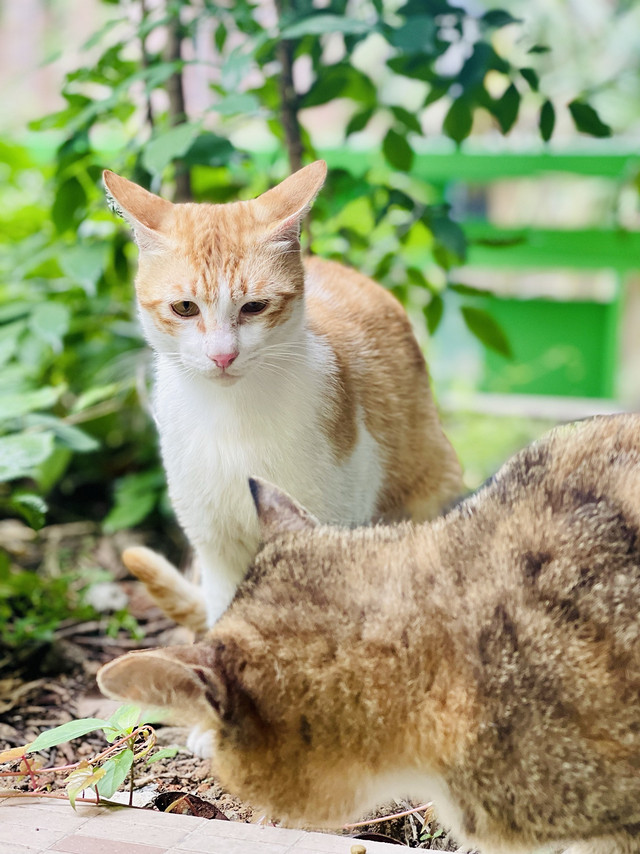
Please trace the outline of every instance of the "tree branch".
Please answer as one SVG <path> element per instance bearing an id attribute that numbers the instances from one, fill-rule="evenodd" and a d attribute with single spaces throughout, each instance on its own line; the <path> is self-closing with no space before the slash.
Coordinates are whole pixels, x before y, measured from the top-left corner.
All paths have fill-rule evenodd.
<path id="1" fill-rule="evenodd" d="M 153 130 L 155 124 L 151 100 L 151 91 L 147 90 L 145 101 L 146 120 L 151 130 Z M 140 36 L 141 52 L 141 57 L 142 65 L 145 70 L 149 68 L 151 64 L 150 56 L 146 44 L 146 36 Z M 146 23 L 149 13 L 145 0 L 140 0 L 141 18 L 141 22 L 143 25 Z"/>
<path id="2" fill-rule="evenodd" d="M 175 126 L 184 122 L 187 118 L 186 114 L 184 92 L 183 73 L 181 68 L 177 68 L 168 80 L 166 85 L 166 89 L 169 101 L 169 121 L 171 126 Z M 167 39 L 166 54 L 168 62 L 176 62 L 182 59 L 182 49 L 183 30 L 178 11 L 171 19 L 167 28 Z M 193 199 L 189 169 L 178 166 L 176 172 L 176 202 L 189 201 Z"/>
<path id="3" fill-rule="evenodd" d="M 277 57 L 281 67 L 279 86 L 281 102 L 281 117 L 285 135 L 285 139 L 291 173 L 299 170 L 302 165 L 303 146 L 300 125 L 298 116 L 299 108 L 299 99 L 293 84 L 293 64 L 295 45 L 291 40 L 280 40 L 277 49 Z M 279 20 L 281 20 L 284 12 L 289 10 L 291 0 L 274 0 Z"/>

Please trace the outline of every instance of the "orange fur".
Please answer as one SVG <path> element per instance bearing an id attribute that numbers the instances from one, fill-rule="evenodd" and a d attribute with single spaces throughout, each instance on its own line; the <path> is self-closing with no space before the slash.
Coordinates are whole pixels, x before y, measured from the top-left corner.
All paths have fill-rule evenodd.
<path id="1" fill-rule="evenodd" d="M 329 341 L 336 358 L 340 378 L 325 425 L 326 436 L 333 444 L 338 458 L 348 455 L 357 438 L 356 406 L 362 406 L 366 426 L 383 449 L 386 479 L 378 500 L 377 517 L 389 520 L 407 518 L 420 522 L 430 518 L 461 493 L 461 476 L 459 464 L 441 428 L 431 392 L 426 364 L 404 309 L 392 295 L 366 276 L 337 263 L 311 258 L 306 263 L 307 308 L 311 328 Z"/>
<path id="2" fill-rule="evenodd" d="M 236 584 L 258 544 L 257 529 L 244 486 L 248 473 L 267 475 L 294 494 L 325 522 L 357 523 L 408 518 L 418 521 L 431 518 L 462 492 L 460 465 L 439 423 L 425 362 L 404 309 L 383 287 L 347 266 L 315 258 L 302 260 L 298 238 L 299 225 L 324 181 L 327 166 L 318 160 L 256 199 L 226 204 L 172 204 L 107 171 L 104 177 L 107 188 L 133 227 L 141 250 L 136 288 L 145 334 L 158 353 L 158 375 L 163 397 L 156 409 L 170 494 L 180 520 L 199 555 L 205 579 L 222 566 Z M 131 562 L 132 571 L 143 579 L 166 612 L 191 624 L 200 622 L 196 595 L 183 589 L 188 604 L 171 607 L 171 590 L 177 574 L 150 553 Z M 219 352 L 238 355 L 228 371 L 212 369 L 212 361 Z M 191 302 L 199 309 L 191 316 L 179 316 L 174 307 Z M 256 302 L 265 305 L 257 314 L 245 313 L 245 305 Z M 229 584 L 210 613 L 221 613 Z M 217 530 L 229 530 L 223 542 L 215 542 Z M 192 404 L 198 395 L 210 402 L 200 408 Z M 189 406 L 194 419 L 178 422 Z M 261 457 L 252 456 L 252 444 L 263 448 Z M 273 398 L 258 399 L 273 384 Z M 216 416 L 221 410 L 228 412 L 228 421 Z"/>

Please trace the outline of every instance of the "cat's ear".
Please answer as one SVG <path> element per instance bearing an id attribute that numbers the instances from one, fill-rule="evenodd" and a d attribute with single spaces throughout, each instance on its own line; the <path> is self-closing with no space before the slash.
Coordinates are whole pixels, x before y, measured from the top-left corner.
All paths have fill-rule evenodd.
<path id="1" fill-rule="evenodd" d="M 260 525 L 262 540 L 266 541 L 282 534 L 312 529 L 319 524 L 318 520 L 285 492 L 267 481 L 257 478 L 249 478 L 249 485 L 257 513 Z"/>
<path id="2" fill-rule="evenodd" d="M 230 696 L 228 679 L 224 670 L 216 661 L 215 647 L 204 643 L 128 653 L 104 665 L 97 674 L 97 682 L 102 693 L 110 698 L 172 713 L 177 717 L 198 722 L 210 719 L 214 714 L 224 719 L 229 716 Z"/>
<path id="3" fill-rule="evenodd" d="M 167 247 L 162 231 L 173 206 L 170 202 L 157 196 L 134 183 L 106 169 L 102 174 L 108 201 L 114 211 L 122 216 L 133 228 L 137 244 L 141 251 L 159 251 Z"/>
<path id="4" fill-rule="evenodd" d="M 298 243 L 301 221 L 308 212 L 312 203 L 325 181 L 327 172 L 326 161 L 318 160 L 294 173 L 278 185 L 260 196 L 256 201 L 260 204 L 268 230 L 268 240 L 280 243 Z"/>

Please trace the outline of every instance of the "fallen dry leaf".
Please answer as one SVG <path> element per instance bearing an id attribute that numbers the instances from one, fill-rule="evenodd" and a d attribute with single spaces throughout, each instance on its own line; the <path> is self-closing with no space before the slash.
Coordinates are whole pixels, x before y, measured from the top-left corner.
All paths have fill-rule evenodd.
<path id="1" fill-rule="evenodd" d="M 165 792 L 157 796 L 154 800 L 154 804 L 160 811 L 176 813 L 183 815 L 189 815 L 207 819 L 228 820 L 227 816 L 218 809 L 215 805 L 194 795 L 183 792 Z"/>

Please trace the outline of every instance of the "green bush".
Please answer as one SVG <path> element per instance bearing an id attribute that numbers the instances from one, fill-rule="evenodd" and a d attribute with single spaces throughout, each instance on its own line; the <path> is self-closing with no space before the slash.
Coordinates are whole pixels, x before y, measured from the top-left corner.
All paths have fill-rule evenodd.
<path id="1" fill-rule="evenodd" d="M 422 307 L 429 331 L 437 332 L 448 288 L 455 286 L 453 269 L 465 260 L 466 235 L 434 188 L 409 175 L 422 128 L 413 113 L 391 99 L 349 58 L 364 41 L 374 36 L 388 45 L 387 72 L 423 87 L 423 106 L 448 98 L 443 132 L 458 144 L 470 133 L 475 112 L 485 111 L 505 135 L 516 122 L 524 96 L 541 111 L 541 136 L 551 137 L 555 110 L 540 88 L 535 66 L 541 46 L 533 44 L 526 61 L 502 55 L 495 46 L 495 31 L 520 24 L 505 10 L 473 14 L 445 0 L 427 4 L 412 0 L 399 7 L 380 0 L 366 0 L 353 15 L 346 0 L 331 0 L 318 9 L 312 0 L 279 0 L 276 24 L 263 25 L 258 5 L 242 0 L 224 8 L 208 0 L 197 6 L 186 0 L 171 0 L 146 8 L 137 22 L 111 1 L 103 0 L 114 15 L 86 44 L 86 62 L 66 76 L 62 91 L 65 109 L 34 122 L 42 163 L 23 146 L 2 144 L 3 184 L 0 223 L 2 254 L 0 301 L 0 504 L 3 512 L 20 516 L 37 529 L 47 517 L 54 522 L 85 516 L 104 520 L 107 531 L 140 523 L 150 514 L 168 510 L 153 430 L 137 399 L 145 394 L 144 353 L 134 315 L 132 272 L 135 253 L 125 229 L 106 208 L 100 182 L 102 167 L 109 166 L 155 190 L 175 191 L 177 197 L 222 201 L 256 194 L 285 173 L 284 152 L 292 169 L 317 154 L 302 117 L 304 109 L 341 100 L 352 108 L 344 130 L 347 140 L 377 118 L 387 122 L 379 161 L 365 172 L 357 166 L 333 170 L 314 211 L 313 248 L 325 255 L 343 258 L 388 285 L 401 299 Z M 185 116 L 182 88 L 185 43 L 194 39 L 203 22 L 211 23 L 218 75 L 207 109 L 199 116 Z M 274 152 L 255 157 L 231 144 L 232 131 L 249 117 L 259 121 L 271 132 Z M 473 307 L 462 315 L 470 330 L 486 344 L 508 355 L 508 341 L 483 310 Z M 568 107 L 578 129 L 600 135 L 610 132 L 581 98 Z M 466 41 L 466 59 L 454 74 L 439 73 L 438 60 L 456 43 Z M 311 82 L 306 92 L 297 94 L 288 83 L 295 59 L 307 59 Z M 494 98 L 485 85 L 489 71 L 503 78 L 504 94 Z M 324 50 L 327 38 L 338 35 L 344 49 L 327 63 Z M 430 249 L 428 266 L 419 268 L 410 260 L 413 246 Z M 165 48 L 151 52 L 150 35 L 164 34 Z M 165 107 L 158 108 L 158 93 L 168 93 Z"/>
<path id="2" fill-rule="evenodd" d="M 135 401 L 135 376 L 144 354 L 134 318 L 127 241 L 108 213 L 99 211 L 100 187 L 91 185 L 97 213 L 84 222 L 81 236 L 72 227 L 62 228 L 63 209 L 59 194 L 54 197 L 50 170 L 36 165 L 23 148 L 4 144 L 2 150 L 7 188 L 2 195 L 2 283 L 0 287 L 0 506 L 5 512 L 20 515 L 34 528 L 41 527 L 49 502 L 57 522 L 85 516 L 87 509 L 103 513 L 109 505 L 112 480 L 156 464 L 153 433 Z M 50 215 L 57 205 L 57 220 Z"/>

